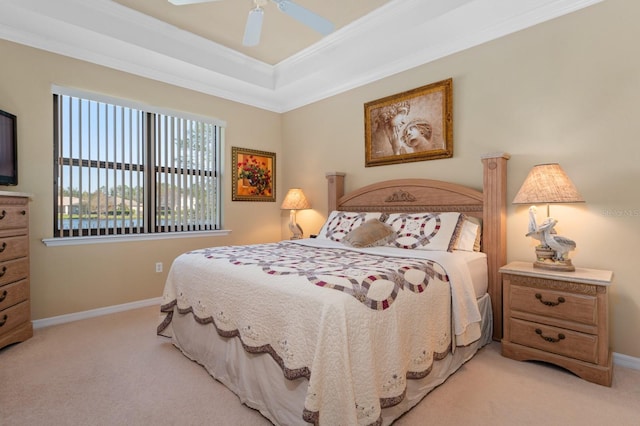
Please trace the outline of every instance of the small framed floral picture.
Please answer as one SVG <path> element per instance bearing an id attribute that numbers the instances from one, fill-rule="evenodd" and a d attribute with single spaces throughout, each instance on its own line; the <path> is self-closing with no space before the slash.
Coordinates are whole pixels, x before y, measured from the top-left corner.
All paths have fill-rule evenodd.
<path id="1" fill-rule="evenodd" d="M 273 153 L 236 147 L 232 147 L 232 201 L 266 201 L 275 202 L 276 193 L 275 186 L 276 155 Z"/>

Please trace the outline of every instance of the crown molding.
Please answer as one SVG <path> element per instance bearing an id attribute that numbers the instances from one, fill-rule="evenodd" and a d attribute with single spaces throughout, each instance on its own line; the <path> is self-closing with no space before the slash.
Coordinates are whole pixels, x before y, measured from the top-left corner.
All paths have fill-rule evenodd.
<path id="1" fill-rule="evenodd" d="M 108 0 L 4 0 L 0 4 L 0 38 L 22 44 L 275 112 L 285 112 L 372 82 L 603 1 L 599 0 L 431 0 L 393 0 L 366 16 L 325 37 L 318 43 L 275 65 L 270 65 Z"/>

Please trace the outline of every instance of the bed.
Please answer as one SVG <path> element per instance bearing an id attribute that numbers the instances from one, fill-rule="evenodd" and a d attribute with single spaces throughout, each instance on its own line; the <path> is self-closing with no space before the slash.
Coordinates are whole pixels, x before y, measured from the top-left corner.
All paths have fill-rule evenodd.
<path id="1" fill-rule="evenodd" d="M 425 179 L 399 179 L 373 184 L 344 194 L 344 173 L 328 173 L 328 218 L 316 238 L 265 244 L 206 248 L 182 254 L 173 263 L 165 285 L 158 334 L 168 337 L 186 356 L 202 365 L 211 375 L 238 395 L 243 403 L 258 410 L 275 425 L 389 425 L 450 376 L 493 338 L 500 339 L 502 331 L 501 294 L 498 268 L 505 263 L 506 153 L 483 155 L 483 191 L 452 183 Z"/>

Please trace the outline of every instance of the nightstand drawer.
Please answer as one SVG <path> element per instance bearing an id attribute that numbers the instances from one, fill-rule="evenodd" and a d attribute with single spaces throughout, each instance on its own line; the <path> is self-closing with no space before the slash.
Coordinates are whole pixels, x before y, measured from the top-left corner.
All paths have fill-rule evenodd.
<path id="1" fill-rule="evenodd" d="M 598 320 L 597 313 L 597 298 L 591 295 L 568 293 L 568 292 L 517 285 L 512 285 L 511 290 L 510 307 L 513 316 L 517 316 L 516 311 L 527 312 L 543 316 L 578 322 L 589 325 L 597 325 Z"/>
<path id="2" fill-rule="evenodd" d="M 549 352 L 592 363 L 598 363 L 598 337 L 594 335 L 590 335 L 560 328 L 511 318 L 509 322 L 511 334 L 511 342 Z"/>
<path id="3" fill-rule="evenodd" d="M 27 300 L 29 296 L 29 281 L 25 279 L 20 281 L 7 285 L 0 287 L 0 311 L 16 304 L 23 301 Z"/>
<path id="4" fill-rule="evenodd" d="M 30 305 L 27 300 L 16 305 L 1 311 L 0 312 L 0 336 L 10 331 L 14 328 L 30 320 Z"/>
<path id="5" fill-rule="evenodd" d="M 0 261 L 25 257 L 28 255 L 28 247 L 29 241 L 27 236 L 17 236 L 15 237 L 8 237 L 0 238 Z"/>
<path id="6" fill-rule="evenodd" d="M 28 277 L 29 271 L 29 267 L 28 258 L 23 258 L 19 259 L 2 262 L 0 264 L 0 286 L 23 279 Z"/>

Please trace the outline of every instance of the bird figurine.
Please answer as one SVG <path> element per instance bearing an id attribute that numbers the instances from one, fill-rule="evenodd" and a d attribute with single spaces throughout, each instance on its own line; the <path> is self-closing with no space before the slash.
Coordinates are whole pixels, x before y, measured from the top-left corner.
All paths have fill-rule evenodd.
<path id="1" fill-rule="evenodd" d="M 299 239 L 303 238 L 303 231 L 300 225 L 296 223 L 294 218 L 294 221 L 290 221 L 288 225 L 289 229 L 292 234 L 291 240 L 292 239 Z"/>
<path id="2" fill-rule="evenodd" d="M 574 241 L 562 236 L 553 233 L 554 228 L 557 223 L 556 219 L 549 217 L 543 221 L 543 223 L 538 228 L 542 235 L 545 244 L 555 251 L 554 259 L 555 261 L 567 263 L 568 261 L 567 256 L 568 252 L 576 248 L 576 244 Z"/>
<path id="3" fill-rule="evenodd" d="M 542 232 L 539 228 L 537 224 L 536 214 L 537 210 L 535 206 L 531 206 L 529 209 L 529 221 L 527 237 L 531 237 L 539 241 L 542 246 L 546 246 Z"/>

